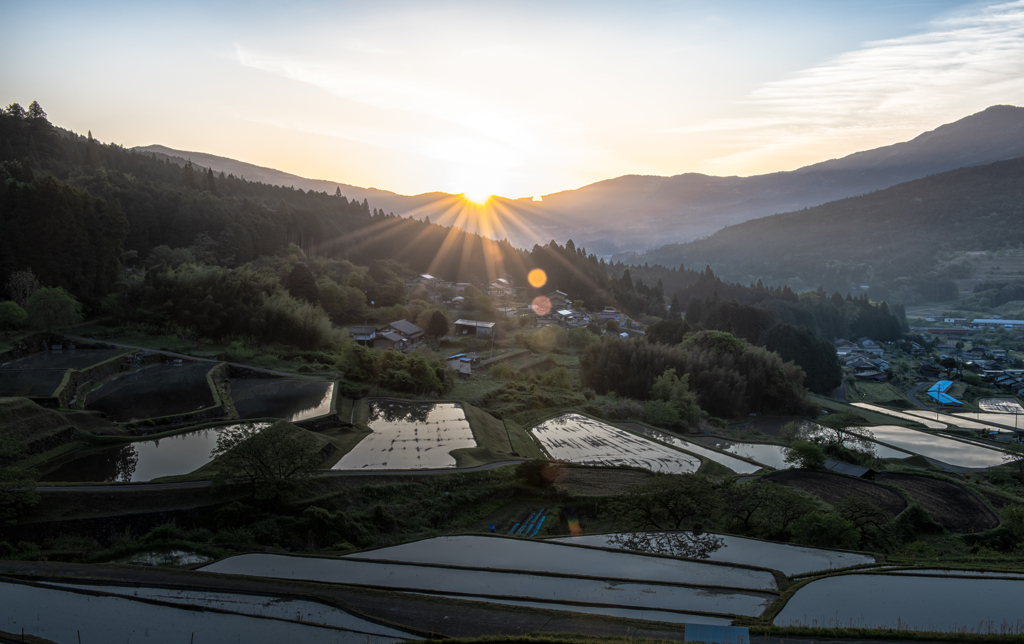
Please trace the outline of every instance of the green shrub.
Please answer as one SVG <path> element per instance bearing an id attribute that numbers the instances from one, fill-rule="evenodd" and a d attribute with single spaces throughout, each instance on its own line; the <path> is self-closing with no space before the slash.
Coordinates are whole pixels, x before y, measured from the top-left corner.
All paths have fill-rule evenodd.
<path id="1" fill-rule="evenodd" d="M 860 542 L 861 535 L 854 523 L 834 513 L 816 511 L 802 517 L 793 524 L 794 542 L 814 547 L 848 549 L 855 549 Z"/>

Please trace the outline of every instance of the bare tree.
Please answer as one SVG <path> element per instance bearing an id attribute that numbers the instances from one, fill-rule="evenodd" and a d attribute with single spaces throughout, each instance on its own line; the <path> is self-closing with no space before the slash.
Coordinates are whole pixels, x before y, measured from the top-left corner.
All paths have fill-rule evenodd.
<path id="1" fill-rule="evenodd" d="M 19 306 L 24 307 L 28 299 L 36 289 L 40 288 L 40 282 L 30 269 L 13 272 L 6 283 L 6 288 L 12 299 L 19 304 Z"/>

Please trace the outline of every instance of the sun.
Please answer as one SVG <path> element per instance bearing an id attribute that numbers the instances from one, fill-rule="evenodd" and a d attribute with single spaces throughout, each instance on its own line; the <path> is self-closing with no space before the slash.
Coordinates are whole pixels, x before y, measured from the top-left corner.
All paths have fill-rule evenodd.
<path id="1" fill-rule="evenodd" d="M 463 198 L 472 203 L 478 205 L 484 205 L 494 196 L 485 190 L 478 190 L 468 190 L 462 193 Z"/>

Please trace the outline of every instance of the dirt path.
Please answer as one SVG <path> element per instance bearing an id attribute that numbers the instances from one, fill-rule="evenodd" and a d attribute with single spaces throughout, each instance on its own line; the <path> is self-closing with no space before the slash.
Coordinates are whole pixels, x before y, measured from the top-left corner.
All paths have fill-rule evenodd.
<path id="1" fill-rule="evenodd" d="M 65 337 L 84 342 L 98 342 L 121 348 L 131 349 L 164 355 L 177 358 L 200 362 L 211 363 L 220 363 L 226 361 L 210 358 L 203 358 L 175 352 L 144 347 L 115 342 L 107 340 L 98 340 L 88 337 L 75 335 L 65 334 Z M 240 363 L 226 362 L 228 365 L 264 373 L 292 378 L 303 378 L 303 376 L 294 373 L 279 371 L 251 366 Z"/>
<path id="2" fill-rule="evenodd" d="M 458 468 L 419 470 L 336 470 L 324 471 L 319 475 L 324 477 L 347 476 L 426 476 L 463 473 L 488 470 L 510 465 L 518 465 L 523 460 L 506 460 L 465 468 Z M 59 491 L 62 492 L 89 491 L 117 492 L 150 490 L 192 488 L 211 486 L 212 481 L 190 481 L 174 483 L 114 483 L 102 485 L 50 486 L 37 486 L 36 490 L 42 493 Z"/>

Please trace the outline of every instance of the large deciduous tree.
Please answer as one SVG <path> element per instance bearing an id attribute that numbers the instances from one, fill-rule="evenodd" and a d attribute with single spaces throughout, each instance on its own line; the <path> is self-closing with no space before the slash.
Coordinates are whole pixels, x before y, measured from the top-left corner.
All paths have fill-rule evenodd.
<path id="1" fill-rule="evenodd" d="M 223 479 L 246 482 L 251 486 L 253 498 L 271 500 L 280 498 L 296 483 L 316 472 L 321 464 L 320 446 L 311 434 L 285 421 L 279 421 L 267 427 L 251 424 L 243 424 L 221 430 L 213 454 L 219 467 L 219 474 Z"/>
<path id="2" fill-rule="evenodd" d="M 32 323 L 37 327 L 51 332 L 56 329 L 71 326 L 82 321 L 82 308 L 80 303 L 71 295 L 61 287 L 50 288 L 43 287 L 38 289 L 31 295 L 26 303 L 25 309 Z"/>

